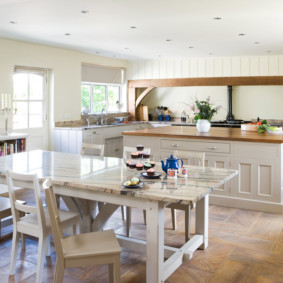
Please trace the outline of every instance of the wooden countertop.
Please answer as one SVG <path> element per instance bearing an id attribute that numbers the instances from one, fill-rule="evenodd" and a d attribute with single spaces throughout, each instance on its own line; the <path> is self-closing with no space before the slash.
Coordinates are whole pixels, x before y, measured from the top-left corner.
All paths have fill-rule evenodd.
<path id="1" fill-rule="evenodd" d="M 251 142 L 274 143 L 283 143 L 283 134 L 278 134 L 260 133 L 249 131 L 244 131 L 238 128 L 222 128 L 212 127 L 208 133 L 201 133 L 197 131 L 196 127 L 180 126 L 170 126 L 166 127 L 161 127 L 149 129 L 136 130 L 130 131 L 126 131 L 122 132 L 123 135 L 142 136 L 156 137 L 184 139 L 211 139 L 215 140 L 238 141 Z"/>

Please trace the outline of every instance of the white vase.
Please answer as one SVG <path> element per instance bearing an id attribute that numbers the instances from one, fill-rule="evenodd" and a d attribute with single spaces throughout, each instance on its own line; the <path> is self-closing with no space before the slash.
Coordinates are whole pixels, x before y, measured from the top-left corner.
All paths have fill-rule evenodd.
<path id="1" fill-rule="evenodd" d="M 210 120 L 202 119 L 198 119 L 196 125 L 197 128 L 199 132 L 209 132 L 211 125 L 209 121 Z"/>

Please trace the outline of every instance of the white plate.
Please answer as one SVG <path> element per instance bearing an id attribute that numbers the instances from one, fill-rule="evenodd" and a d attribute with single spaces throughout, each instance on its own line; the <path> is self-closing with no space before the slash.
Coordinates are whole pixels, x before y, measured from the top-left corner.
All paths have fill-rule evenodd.
<path id="1" fill-rule="evenodd" d="M 267 132 L 273 134 L 283 134 L 283 131 L 274 131 L 267 129 Z"/>

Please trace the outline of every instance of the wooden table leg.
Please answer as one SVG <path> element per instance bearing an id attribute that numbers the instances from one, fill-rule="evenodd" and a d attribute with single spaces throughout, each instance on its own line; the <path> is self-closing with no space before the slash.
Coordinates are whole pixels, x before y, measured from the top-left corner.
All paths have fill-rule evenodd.
<path id="1" fill-rule="evenodd" d="M 200 246 L 200 249 L 206 249 L 208 245 L 208 215 L 209 205 L 208 207 L 209 201 L 209 195 L 207 195 L 197 202 L 196 207 L 196 221 L 195 226 L 196 234 L 201 235 L 203 235 L 203 245 Z"/>
<path id="2" fill-rule="evenodd" d="M 151 201 L 147 201 L 146 208 L 146 217 L 147 221 L 146 232 L 146 239 L 147 243 L 146 250 L 146 282 L 151 283 L 149 282 L 161 283 L 164 264 L 164 206 L 162 203 Z"/>

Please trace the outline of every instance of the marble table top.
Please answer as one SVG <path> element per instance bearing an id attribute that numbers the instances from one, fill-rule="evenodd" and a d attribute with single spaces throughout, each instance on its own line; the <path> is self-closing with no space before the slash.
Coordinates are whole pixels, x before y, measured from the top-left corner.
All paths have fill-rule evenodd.
<path id="1" fill-rule="evenodd" d="M 195 203 L 200 199 L 238 174 L 238 170 L 206 167 L 188 166 L 188 178 L 178 178 L 174 180 L 166 178 L 164 172 L 160 169 L 161 163 L 156 161 L 155 171 L 162 174 L 161 178 L 157 179 L 146 179 L 140 176 L 140 172 L 135 169 L 129 169 L 120 158 L 84 156 L 77 154 L 62 153 L 37 150 L 35 151 L 25 152 L 7 156 L 0 157 L 0 175 L 4 175 L 6 170 L 11 170 L 23 173 L 36 173 L 41 181 L 49 177 L 55 185 L 64 185 L 77 188 L 79 190 L 89 190 L 105 192 L 111 194 L 117 194 L 146 199 L 168 202 L 187 204 L 191 204 Z M 144 188 L 128 189 L 122 186 L 122 182 L 137 176 L 144 184 Z"/>

